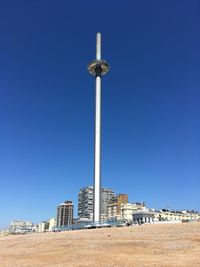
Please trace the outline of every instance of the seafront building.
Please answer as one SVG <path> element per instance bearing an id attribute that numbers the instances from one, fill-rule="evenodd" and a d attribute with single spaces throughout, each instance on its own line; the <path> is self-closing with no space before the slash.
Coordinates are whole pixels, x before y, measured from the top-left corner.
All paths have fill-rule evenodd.
<path id="1" fill-rule="evenodd" d="M 22 220 L 18 221 L 17 220 L 15 221 L 11 221 L 9 229 L 9 232 L 13 234 L 22 234 L 26 233 L 31 232 L 33 227 L 33 223 L 30 221 L 20 221 Z"/>
<path id="2" fill-rule="evenodd" d="M 53 216 L 52 218 L 48 220 L 49 226 L 48 231 L 51 232 L 53 231 L 57 224 L 57 222 L 55 218 Z"/>
<path id="3" fill-rule="evenodd" d="M 91 220 L 93 220 L 93 207 L 94 209 L 93 203 L 94 199 L 93 186 L 86 186 L 88 187 L 81 188 L 79 192 L 78 199 L 78 217 L 81 218 L 87 218 Z M 103 188 L 102 186 L 101 191 L 101 219 L 102 221 L 107 219 L 108 215 L 108 206 L 114 197 L 114 193 L 112 189 L 108 188 Z"/>
<path id="4" fill-rule="evenodd" d="M 124 224 L 135 224 L 158 223 L 176 223 L 187 222 L 200 221 L 200 213 L 196 211 L 192 210 L 174 210 L 162 209 L 158 210 L 152 209 L 145 207 L 145 203 L 135 202 L 137 203 L 125 203 L 128 199 L 128 195 L 124 194 L 120 194 L 115 196 L 113 191 L 107 188 L 103 188 L 102 191 L 103 201 L 102 201 L 104 209 L 101 218 L 101 222 L 115 221 L 115 223 L 121 223 L 122 220 Z M 83 201 L 79 204 L 85 208 L 87 212 L 83 214 L 90 216 L 83 216 L 76 219 L 73 218 L 73 214 L 74 206 L 72 201 L 66 201 L 57 206 L 57 220 L 53 217 L 48 220 L 39 223 L 34 225 L 31 221 L 23 221 L 21 220 L 11 221 L 10 225 L 9 230 L 2 234 L 19 234 L 38 233 L 49 232 L 53 231 L 58 227 L 69 226 L 73 225 L 76 227 L 81 227 L 85 225 L 90 225 L 93 220 L 92 216 L 93 214 L 93 210 L 89 208 L 89 213 L 87 207 L 91 205 L 84 205 Z M 79 199 L 84 199 L 86 204 L 91 204 L 92 200 L 93 192 L 92 187 L 81 188 L 80 192 L 84 193 L 84 197 Z"/>
<path id="5" fill-rule="evenodd" d="M 184 222 L 199 221 L 200 219 L 200 213 L 192 211 L 183 210 L 179 211 L 172 211 L 164 209 L 160 210 L 157 210 L 144 208 L 140 210 L 138 210 L 133 212 L 132 217 L 133 223 L 140 223 L 138 224 L 147 223 L 156 223 L 178 222 Z"/>
<path id="6" fill-rule="evenodd" d="M 112 199 L 109 205 L 108 206 L 108 219 L 115 219 L 113 220 L 121 219 L 122 217 L 121 212 L 121 208 L 122 204 L 127 204 L 128 202 L 128 195 L 126 194 L 119 194 L 113 198 Z"/>
<path id="7" fill-rule="evenodd" d="M 108 205 L 108 219 L 113 220 L 117 220 L 115 219 L 121 218 L 121 216 L 117 214 L 117 205 L 116 203 L 112 203 Z"/>
<path id="8" fill-rule="evenodd" d="M 39 223 L 38 222 L 36 232 L 41 233 L 48 231 L 49 227 L 49 222 L 47 221 L 43 221 Z"/>
<path id="9" fill-rule="evenodd" d="M 92 220 L 93 220 L 93 186 L 89 186 L 82 188 L 79 190 L 78 199 L 78 217 L 81 218 L 88 218 Z"/>
<path id="10" fill-rule="evenodd" d="M 72 201 L 66 201 L 57 206 L 57 226 L 60 227 L 64 226 L 68 226 L 72 224 L 73 224 L 73 218 L 74 206 Z"/>
<path id="11" fill-rule="evenodd" d="M 134 212 L 143 208 L 144 208 L 144 204 L 142 203 L 136 202 L 138 203 L 127 203 L 121 204 L 121 217 L 124 219 L 128 221 L 131 221 L 132 219 L 133 212 Z"/>
<path id="12" fill-rule="evenodd" d="M 43 221 L 33 226 L 33 232 L 41 233 L 46 232 L 52 232 L 56 226 L 57 224 L 56 219 L 53 217 L 48 220 L 44 221 Z"/>
<path id="13" fill-rule="evenodd" d="M 108 217 L 108 206 L 113 200 L 115 195 L 112 189 L 106 188 L 101 188 L 101 220 L 106 220 Z"/>
<path id="14" fill-rule="evenodd" d="M 150 210 L 147 208 L 142 208 L 142 209 L 134 211 L 132 215 L 132 219 L 133 223 L 141 224 L 148 223 L 154 223 L 155 217 L 155 212 Z"/>
<path id="15" fill-rule="evenodd" d="M 175 210 L 171 211 L 166 209 L 162 209 L 160 210 L 156 210 L 155 215 L 156 220 L 159 221 L 180 221 L 184 222 L 191 221 L 195 221 L 200 220 L 200 213 L 193 211 L 188 210 L 174 211 Z"/>
<path id="16" fill-rule="evenodd" d="M 128 195 L 126 194 L 119 194 L 116 196 L 116 200 L 117 208 L 116 207 L 117 214 L 121 215 L 121 205 L 123 204 L 127 204 L 128 202 Z"/>

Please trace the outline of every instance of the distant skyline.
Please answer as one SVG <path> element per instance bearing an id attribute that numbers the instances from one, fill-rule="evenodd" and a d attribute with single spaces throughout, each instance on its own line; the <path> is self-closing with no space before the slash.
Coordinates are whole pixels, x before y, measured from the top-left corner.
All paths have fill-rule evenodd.
<path id="1" fill-rule="evenodd" d="M 12 219 L 30 220 L 36 223 L 56 215 L 56 206 L 66 200 L 72 200 L 75 205 L 75 217 L 77 210 L 79 188 L 93 184 L 94 140 L 94 110 L 95 80 L 87 73 L 87 65 L 95 56 L 95 40 L 97 31 L 102 33 L 102 55 L 111 65 L 109 75 L 105 76 L 102 83 L 102 186 L 111 188 L 117 193 L 128 193 L 130 202 L 145 202 L 147 206 L 156 208 L 189 209 L 200 210 L 200 84 L 200 1 L 171 0 L 167 1 L 102 1 L 98 8 L 94 1 L 46 1 L 7 0 L 0 3 L 0 177 L 1 184 L 0 203 L 0 229 L 6 227 Z"/>

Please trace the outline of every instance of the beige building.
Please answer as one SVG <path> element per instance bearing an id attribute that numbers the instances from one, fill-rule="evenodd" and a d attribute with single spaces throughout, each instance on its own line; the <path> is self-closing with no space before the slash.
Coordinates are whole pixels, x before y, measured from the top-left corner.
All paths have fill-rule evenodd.
<path id="1" fill-rule="evenodd" d="M 118 194 L 116 198 L 117 208 L 117 214 L 120 215 L 121 215 L 121 205 L 124 204 L 128 203 L 128 195 L 126 194 Z"/>
<path id="2" fill-rule="evenodd" d="M 111 202 L 108 206 L 108 219 L 120 219 L 122 218 L 121 211 L 121 207 L 123 204 L 127 204 L 128 202 L 128 195 L 126 194 L 119 194 L 113 198 Z"/>
<path id="3" fill-rule="evenodd" d="M 37 224 L 36 229 L 35 227 L 35 232 L 41 233 L 45 232 L 49 232 L 53 231 L 54 227 L 56 227 L 56 220 L 54 217 L 52 218 L 47 221 L 43 221 Z"/>
<path id="4" fill-rule="evenodd" d="M 184 211 L 172 211 L 164 210 L 160 210 L 155 213 L 155 217 L 157 221 L 191 221 L 200 220 L 200 213 L 194 212 Z"/>
<path id="5" fill-rule="evenodd" d="M 36 232 L 37 230 L 38 233 L 42 233 L 48 231 L 49 227 L 49 222 L 47 221 L 43 221 L 39 223 L 38 223 Z"/>
<path id="6" fill-rule="evenodd" d="M 126 220 L 131 221 L 132 219 L 133 212 L 143 208 L 143 204 L 141 203 L 124 203 L 126 204 L 121 204 L 121 217 Z"/>

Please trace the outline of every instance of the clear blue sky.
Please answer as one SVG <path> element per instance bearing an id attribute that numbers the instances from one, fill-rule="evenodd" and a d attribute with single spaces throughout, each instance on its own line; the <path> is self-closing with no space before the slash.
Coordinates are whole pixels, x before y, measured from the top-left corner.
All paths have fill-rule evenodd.
<path id="1" fill-rule="evenodd" d="M 102 186 L 113 188 L 116 193 L 128 193 L 131 202 L 144 200 L 150 208 L 200 209 L 200 15 L 200 1 L 169 0 L 123 1 L 52 1 L 2 0 L 0 4 L 0 189 L 0 228 L 5 227 L 12 219 L 27 219 L 38 222 L 55 215 L 57 204 L 65 200 L 73 200 L 77 210 L 77 199 L 79 188 L 92 184 L 93 179 L 94 109 L 95 81 L 87 72 L 87 65 L 95 56 L 95 36 L 98 31 L 102 32 L 103 56 L 111 65 L 111 70 L 103 80 L 103 143 Z"/>

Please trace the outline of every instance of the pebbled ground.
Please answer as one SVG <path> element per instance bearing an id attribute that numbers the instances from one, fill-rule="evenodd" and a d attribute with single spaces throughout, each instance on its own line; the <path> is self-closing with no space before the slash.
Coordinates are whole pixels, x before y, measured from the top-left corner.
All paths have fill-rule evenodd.
<path id="1" fill-rule="evenodd" d="M 41 267 L 45 266 L 54 267 L 63 267 L 67 266 L 78 267 L 93 266 L 118 267 L 151 267 L 155 266 L 160 267 L 168 267 L 172 266 L 181 267 L 191 267 L 200 266 L 200 223 L 182 223 L 182 224 L 152 225 L 147 225 L 118 228 L 94 229 L 55 233 L 51 233 L 33 234 L 21 236 L 12 236 L 0 237 L 0 266 L 3 267 Z"/>

